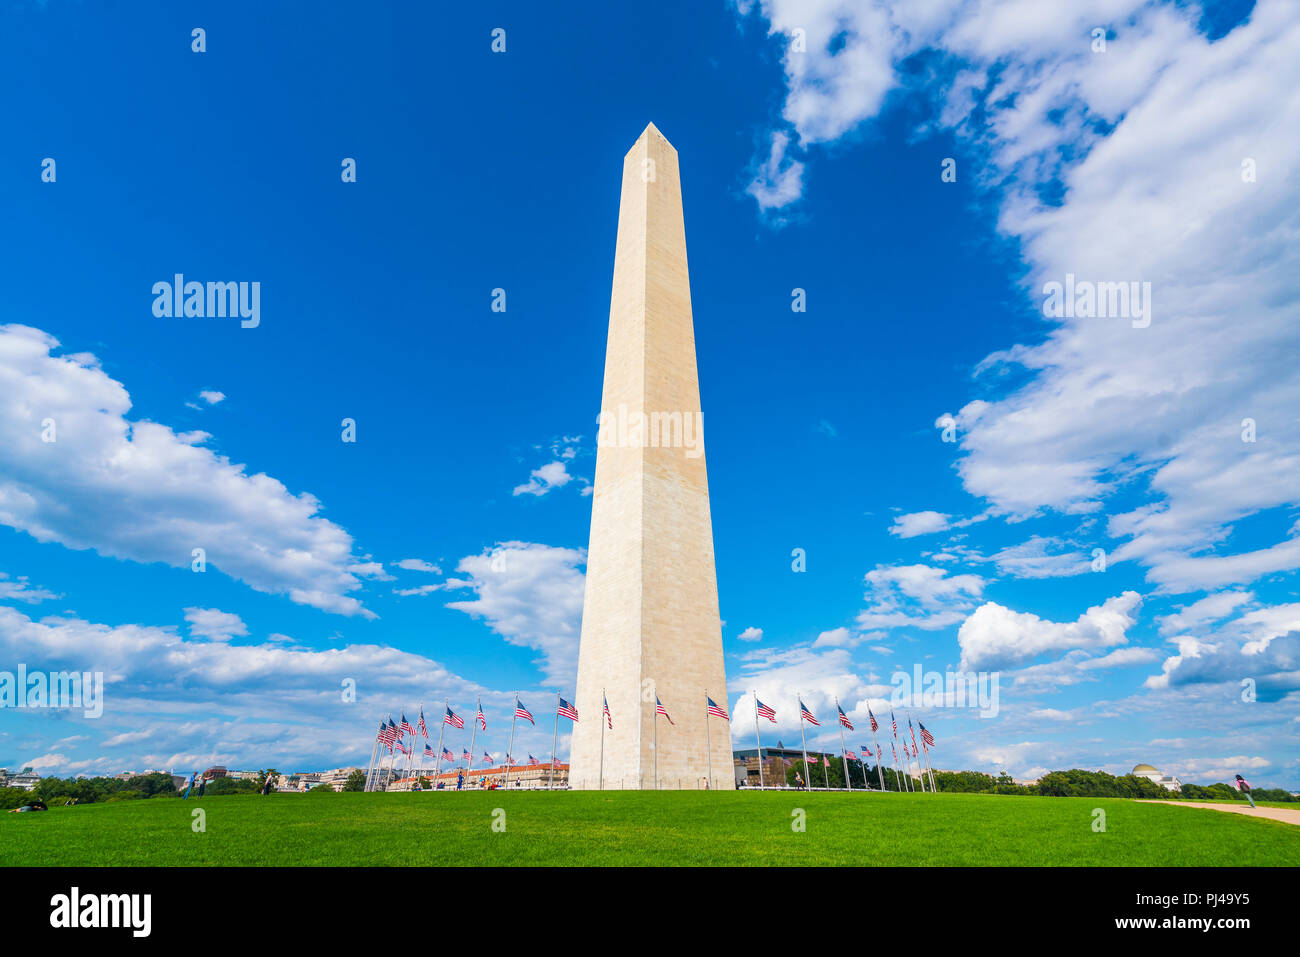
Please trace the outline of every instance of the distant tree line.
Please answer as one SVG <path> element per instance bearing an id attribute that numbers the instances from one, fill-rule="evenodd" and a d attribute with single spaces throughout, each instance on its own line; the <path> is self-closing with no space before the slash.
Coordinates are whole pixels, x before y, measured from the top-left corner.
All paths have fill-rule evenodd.
<path id="1" fill-rule="evenodd" d="M 33 790 L 9 787 L 0 788 L 0 812 L 29 804 L 33 798 L 38 798 L 51 807 L 62 805 L 73 799 L 82 804 L 181 796 L 183 789 L 178 791 L 170 774 L 155 772 L 123 779 L 115 777 L 41 778 Z M 258 771 L 256 778 L 244 779 L 220 777 L 208 781 L 205 791 L 206 796 L 258 793 L 269 775 L 279 777 L 274 768 Z M 343 786 L 343 791 L 363 791 L 366 778 L 365 771 L 353 770 Z M 334 792 L 330 784 L 318 784 L 310 790 L 314 793 Z"/>
<path id="2" fill-rule="evenodd" d="M 1171 791 L 1148 779 L 1130 774 L 1118 776 L 1099 771 L 1071 770 L 1049 772 L 1033 785 L 1018 784 L 1007 774 L 993 775 L 977 771 L 934 772 L 934 780 L 940 792 L 1020 795 L 1176 799 L 1218 801 L 1245 801 L 1244 796 L 1231 785 L 1222 782 L 1207 786 L 1183 783 L 1181 792 Z M 810 760 L 807 768 L 802 760 L 795 761 L 786 771 L 786 783 L 794 787 L 796 774 L 814 787 L 825 787 L 844 788 L 844 760 L 832 757 L 830 769 L 826 769 L 819 760 Z M 1252 794 L 1256 801 L 1281 802 L 1296 802 L 1300 800 L 1284 789 L 1253 789 Z M 885 790 L 896 791 L 907 784 L 895 776 L 892 766 L 883 766 Z M 851 761 L 849 768 L 854 788 L 863 787 L 863 765 Z M 880 787 L 875 765 L 866 765 L 866 778 L 872 789 Z M 920 789 L 913 779 L 913 787 Z"/>

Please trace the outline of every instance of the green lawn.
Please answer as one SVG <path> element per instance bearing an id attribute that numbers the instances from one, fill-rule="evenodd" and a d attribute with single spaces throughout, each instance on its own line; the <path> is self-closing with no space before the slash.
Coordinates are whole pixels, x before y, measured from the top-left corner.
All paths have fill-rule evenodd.
<path id="1" fill-rule="evenodd" d="M 969 795 L 688 792 L 424 793 L 211 796 L 200 801 L 169 798 L 51 809 L 48 813 L 0 814 L 0 865 L 1035 865 L 1294 865 L 1300 862 L 1300 827 L 1227 813 L 1113 799 Z M 206 814 L 206 832 L 193 832 L 191 813 L 201 807 Z M 1093 832 L 1093 808 L 1106 811 L 1106 833 Z M 791 830 L 796 807 L 806 812 L 806 832 Z M 504 810 L 505 832 L 493 832 L 494 808 Z"/>

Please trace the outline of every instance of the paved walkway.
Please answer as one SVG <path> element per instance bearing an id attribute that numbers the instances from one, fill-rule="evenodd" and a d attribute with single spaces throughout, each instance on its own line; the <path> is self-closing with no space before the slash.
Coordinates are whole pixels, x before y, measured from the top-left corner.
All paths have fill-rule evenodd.
<path id="1" fill-rule="evenodd" d="M 1184 801 L 1150 801 L 1146 803 L 1162 803 L 1179 806 L 1210 809 L 1241 814 L 1249 816 L 1267 818 L 1295 825 L 1300 826 L 1300 810 L 1266 807 L 1251 808 L 1248 804 L 1233 804 L 1207 803 Z"/>

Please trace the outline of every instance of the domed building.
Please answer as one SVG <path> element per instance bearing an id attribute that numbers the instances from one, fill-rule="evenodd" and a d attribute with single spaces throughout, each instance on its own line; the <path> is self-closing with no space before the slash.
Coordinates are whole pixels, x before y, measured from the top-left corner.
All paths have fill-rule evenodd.
<path id="1" fill-rule="evenodd" d="M 1177 791 L 1181 789 L 1181 781 L 1172 775 L 1164 775 L 1155 767 L 1149 764 L 1139 764 L 1130 772 L 1135 776 L 1145 778 L 1171 791 Z"/>

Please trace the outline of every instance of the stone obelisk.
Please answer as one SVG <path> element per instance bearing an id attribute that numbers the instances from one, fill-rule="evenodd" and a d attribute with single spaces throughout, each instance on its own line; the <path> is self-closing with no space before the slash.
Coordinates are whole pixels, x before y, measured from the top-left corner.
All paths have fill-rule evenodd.
<path id="1" fill-rule="evenodd" d="M 576 788 L 698 789 L 710 771 L 712 788 L 734 789 L 730 728 L 724 719 L 706 717 L 706 693 L 726 709 L 727 699 L 677 151 L 651 123 L 624 158 L 575 704 L 581 717 L 572 739 L 570 786 Z M 602 694 L 608 701 L 613 728 L 604 725 Z M 656 715 L 656 696 L 675 723 Z"/>

